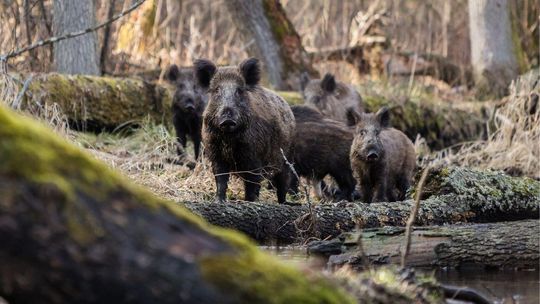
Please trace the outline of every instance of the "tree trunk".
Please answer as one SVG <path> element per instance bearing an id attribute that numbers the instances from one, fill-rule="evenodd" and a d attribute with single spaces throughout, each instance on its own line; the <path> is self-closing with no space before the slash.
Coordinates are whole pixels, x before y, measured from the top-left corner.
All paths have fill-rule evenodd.
<path id="1" fill-rule="evenodd" d="M 232 0 L 224 2 L 233 17 L 233 21 L 237 27 L 249 41 L 253 41 L 252 47 L 248 48 L 257 56 L 263 60 L 265 72 L 268 76 L 268 80 L 272 87 L 279 90 L 300 88 L 300 74 L 306 71 L 311 74 L 316 74 L 304 49 L 300 38 L 291 22 L 289 21 L 283 8 L 278 0 Z"/>
<path id="2" fill-rule="evenodd" d="M 506 95 L 510 82 L 518 76 L 518 69 L 516 49 L 514 45 L 508 5 L 507 0 L 468 0 L 469 12 L 470 33 L 471 45 L 471 58 L 477 89 L 478 97 L 500 97 Z"/>
<path id="3" fill-rule="evenodd" d="M 540 223 L 537 219 L 513 222 L 437 227 L 416 227 L 411 238 L 411 249 L 407 258 L 407 267 L 463 267 L 518 268 L 522 269 L 539 268 L 540 251 L 538 235 L 540 231 Z M 404 244 L 404 229 L 387 227 L 379 229 L 369 229 L 361 232 L 363 249 L 366 256 L 371 264 L 399 264 Z M 357 243 L 359 232 L 345 234 L 336 240 L 316 242 L 309 245 L 308 251 L 313 254 L 328 252 L 325 248 L 334 248 L 329 259 L 329 266 L 339 266 L 348 265 L 360 270 L 363 266 L 362 255 L 358 252 Z"/>
<path id="4" fill-rule="evenodd" d="M 81 126 L 91 129 L 111 129 L 129 122 L 140 120 L 148 116 L 157 122 L 170 121 L 171 91 L 159 85 L 135 79 L 85 76 L 79 75 L 71 76 L 52 73 L 39 75 L 33 79 L 26 93 L 24 108 L 51 106 L 56 103 L 76 126 Z M 461 142 L 475 139 L 481 136 L 484 131 L 484 119 L 480 107 L 469 111 L 460 110 L 448 105 L 425 105 L 412 102 L 401 103 L 397 106 L 396 101 L 370 96 L 363 96 L 367 111 L 376 111 L 383 105 L 390 106 L 392 125 L 403 131 L 413 140 L 420 134 L 432 149 L 440 149 Z M 298 93 L 280 91 L 279 94 L 292 105 L 303 103 L 302 97 Z"/>
<path id="5" fill-rule="evenodd" d="M 99 60 L 97 45 L 97 35 L 94 31 L 78 37 L 61 41 L 54 44 L 54 60 L 57 72 L 67 74 L 77 74 L 100 75 Z M 94 0 L 88 0 L 84 1 L 76 0 L 54 0 L 53 28 L 55 36 L 60 36 L 68 33 L 86 29 L 95 25 L 95 15 Z"/>
<path id="6" fill-rule="evenodd" d="M 222 204 L 201 202 L 190 202 L 184 204 L 187 208 L 203 217 L 212 224 L 239 230 L 260 242 L 276 241 L 280 243 L 301 242 L 309 238 L 324 239 L 337 236 L 343 232 L 352 231 L 355 227 L 368 228 L 387 226 L 405 226 L 413 201 L 409 200 L 402 202 L 365 204 L 357 202 L 352 203 L 320 204 L 314 206 L 311 214 L 307 205 L 280 205 L 273 203 L 260 203 L 234 202 Z M 527 178 L 515 178 L 496 172 L 488 172 L 476 171 L 458 167 L 450 167 L 433 171 L 425 185 L 419 212 L 415 224 L 421 226 L 436 225 L 463 222 L 490 222 L 529 219 L 538 219 L 540 207 L 540 182 Z"/>
<path id="7" fill-rule="evenodd" d="M 0 106 L 0 299 L 12 304 L 25 303 L 354 303 L 384 298 L 386 303 L 409 303 L 420 296 L 422 303 L 441 303 L 442 291 L 435 285 L 420 284 L 409 276 L 403 276 L 390 269 L 377 270 L 385 273 L 365 273 L 361 279 L 352 274 L 338 280 L 328 275 L 323 277 L 312 272 L 301 272 L 261 252 L 246 238 L 239 233 L 211 226 L 176 204 L 159 199 L 148 192 L 130 183 L 77 148 L 66 143 L 44 127 L 29 119 Z M 390 281 L 372 280 L 383 276 Z M 404 285 L 397 291 L 395 283 Z"/>

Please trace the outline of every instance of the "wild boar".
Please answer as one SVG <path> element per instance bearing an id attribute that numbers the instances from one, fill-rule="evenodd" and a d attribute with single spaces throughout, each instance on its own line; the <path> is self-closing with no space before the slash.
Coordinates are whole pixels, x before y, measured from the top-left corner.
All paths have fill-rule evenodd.
<path id="1" fill-rule="evenodd" d="M 229 177 L 232 172 L 244 179 L 245 201 L 255 201 L 258 197 L 263 177 L 269 178 L 276 189 L 278 202 L 285 204 L 290 172 L 285 162 L 285 157 L 290 157 L 292 142 L 295 130 L 295 120 L 289 105 L 275 93 L 260 86 L 260 65 L 257 59 L 251 58 L 244 61 L 237 67 L 217 67 L 209 60 L 195 60 L 195 73 L 201 87 L 208 89 L 209 99 L 208 105 L 203 115 L 203 141 L 205 145 L 205 155 L 211 162 L 217 188 L 216 201 L 223 202 L 226 198 L 226 193 Z"/>
<path id="2" fill-rule="evenodd" d="M 340 122 L 324 118 L 317 110 L 307 106 L 293 106 L 292 110 L 296 120 L 296 131 L 293 151 L 293 160 L 295 169 L 300 176 L 305 177 L 312 181 L 316 188 L 326 188 L 322 180 L 326 175 L 330 175 L 338 184 L 340 191 L 338 191 L 336 199 L 352 201 L 356 182 L 352 174 L 350 159 L 349 158 L 351 145 L 353 138 L 353 133 L 346 125 Z M 293 177 L 292 190 L 296 190 L 297 179 Z"/>
<path id="3" fill-rule="evenodd" d="M 354 176 L 359 184 L 366 204 L 375 201 L 390 201 L 403 200 L 411 182 L 416 161 L 413 143 L 403 132 L 390 127 L 390 115 L 387 108 L 383 107 L 376 113 L 362 114 L 352 109 L 348 110 L 349 125 L 356 125 L 350 155 L 351 165 Z"/>
<path id="4" fill-rule="evenodd" d="M 177 150 L 179 155 L 183 154 L 187 144 L 187 135 L 192 140 L 194 147 L 194 156 L 196 160 L 200 152 L 202 121 L 202 115 L 207 103 L 207 96 L 203 89 L 198 85 L 193 73 L 193 68 L 180 69 L 174 64 L 168 68 L 165 76 L 166 80 L 175 86 L 175 91 L 172 102 L 173 124 L 176 132 L 176 136 L 179 144 L 183 149 L 179 148 Z"/>
<path id="5" fill-rule="evenodd" d="M 337 82 L 335 78 L 332 74 L 327 73 L 322 79 L 309 80 L 303 87 L 303 96 L 305 104 L 315 107 L 326 117 L 345 123 L 347 123 L 347 109 L 352 108 L 361 114 L 364 111 L 362 98 L 353 86 L 341 82 Z"/>

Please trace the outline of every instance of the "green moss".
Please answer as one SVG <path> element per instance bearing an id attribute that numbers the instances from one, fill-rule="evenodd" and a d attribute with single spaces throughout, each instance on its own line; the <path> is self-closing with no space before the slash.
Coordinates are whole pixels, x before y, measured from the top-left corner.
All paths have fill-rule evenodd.
<path id="1" fill-rule="evenodd" d="M 303 104 L 303 97 L 298 92 L 288 91 L 276 91 L 276 93 L 280 96 L 292 106 L 294 105 L 298 105 Z"/>
<path id="2" fill-rule="evenodd" d="M 346 293 L 338 287 L 318 278 L 311 278 L 307 275 L 300 275 L 294 268 L 283 265 L 273 258 L 255 251 L 248 251 L 243 254 L 234 256 L 226 255 L 210 257 L 200 259 L 201 271 L 204 279 L 212 283 L 219 289 L 235 296 L 238 303 L 357 303 L 354 299 L 346 295 Z"/>

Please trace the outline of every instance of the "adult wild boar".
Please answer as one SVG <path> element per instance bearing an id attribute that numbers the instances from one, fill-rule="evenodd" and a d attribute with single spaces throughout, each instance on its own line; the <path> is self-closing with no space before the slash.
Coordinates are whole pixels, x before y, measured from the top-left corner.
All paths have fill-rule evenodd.
<path id="1" fill-rule="evenodd" d="M 390 115 L 387 108 L 383 107 L 376 113 L 359 113 L 352 109 L 348 109 L 349 125 L 356 125 L 355 133 L 350 155 L 351 165 L 353 173 L 359 184 L 366 203 L 370 203 L 374 201 L 390 201 L 403 200 L 412 178 L 415 165 L 415 150 L 412 142 L 403 132 L 390 127 Z"/>
<path id="2" fill-rule="evenodd" d="M 360 113 L 364 112 L 362 98 L 353 86 L 341 82 L 337 82 L 335 78 L 332 74 L 327 73 L 322 79 L 309 80 L 303 87 L 303 96 L 305 104 L 315 107 L 326 117 L 345 123 L 347 123 L 347 109 L 351 108 Z"/>
<path id="3" fill-rule="evenodd" d="M 352 201 L 356 182 L 352 174 L 350 159 L 349 158 L 351 145 L 353 138 L 353 133 L 346 125 L 340 122 L 325 118 L 317 110 L 307 106 L 293 106 L 292 110 L 296 120 L 296 129 L 293 152 L 293 160 L 295 169 L 299 175 L 310 180 L 320 192 L 322 192 L 320 188 L 324 188 L 324 182 L 321 186 L 322 179 L 328 174 L 337 182 L 339 189 L 336 199 Z M 291 184 L 292 191 L 296 191 L 298 180 L 293 175 L 293 181 Z"/>
<path id="4" fill-rule="evenodd" d="M 201 139 L 202 115 L 207 103 L 207 96 L 203 89 L 198 85 L 193 73 L 193 68 L 180 69 L 174 64 L 168 68 L 165 76 L 166 80 L 175 86 L 175 91 L 172 102 L 173 124 L 175 129 L 178 142 L 183 148 L 177 149 L 179 155 L 181 155 L 185 149 L 187 144 L 187 135 L 191 138 L 194 146 L 195 160 L 199 155 Z"/>
<path id="5" fill-rule="evenodd" d="M 256 58 L 244 60 L 238 67 L 217 67 L 209 60 L 195 60 L 195 73 L 201 87 L 208 89 L 209 101 L 203 116 L 203 141 L 205 145 L 205 154 L 211 162 L 217 188 L 216 201 L 225 201 L 229 175 L 233 173 L 241 177 L 244 182 L 246 202 L 258 199 L 262 177 L 270 178 L 276 189 L 279 203 L 285 203 L 290 173 L 281 151 L 287 156 L 290 156 L 291 145 L 295 130 L 295 121 L 291 109 L 283 99 L 271 91 L 260 86 L 260 65 Z"/>

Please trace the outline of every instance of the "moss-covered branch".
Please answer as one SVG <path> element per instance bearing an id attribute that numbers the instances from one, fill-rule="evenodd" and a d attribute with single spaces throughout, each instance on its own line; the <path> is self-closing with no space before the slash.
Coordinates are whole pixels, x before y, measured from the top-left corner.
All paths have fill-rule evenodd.
<path id="1" fill-rule="evenodd" d="M 435 227 L 419 227 L 412 232 L 411 249 L 407 259 L 408 266 L 417 267 L 430 267 L 434 266 L 449 267 L 472 266 L 510 268 L 539 268 L 540 252 L 538 234 L 540 230 L 540 223 L 537 219 L 513 222 Z M 362 242 L 365 255 L 371 264 L 399 264 L 404 242 L 404 229 L 392 227 L 368 229 L 361 232 Z M 314 254 L 331 255 L 329 262 L 332 266 L 341 266 L 346 264 L 355 268 L 362 268 L 364 264 L 357 248 L 357 242 L 360 232 L 346 233 L 334 240 L 315 242 L 310 245 L 309 251 Z"/>
<path id="2" fill-rule="evenodd" d="M 260 241 L 276 240 L 282 242 L 292 242 L 302 240 L 308 237 L 315 237 L 323 239 L 336 236 L 345 231 L 350 231 L 356 227 L 369 228 L 387 226 L 404 226 L 409 216 L 413 200 L 409 200 L 402 202 L 365 204 L 359 202 L 318 205 L 314 207 L 315 221 L 310 220 L 308 207 L 303 205 L 293 206 L 268 203 L 248 203 L 234 202 L 223 204 L 200 202 L 184 203 L 188 208 L 216 225 L 237 229 Z M 458 167 L 436 169 L 430 174 L 416 223 L 422 226 L 462 222 L 490 222 L 538 218 L 540 205 L 540 182 L 527 178 L 514 178 L 498 172 L 472 170 Z"/>

